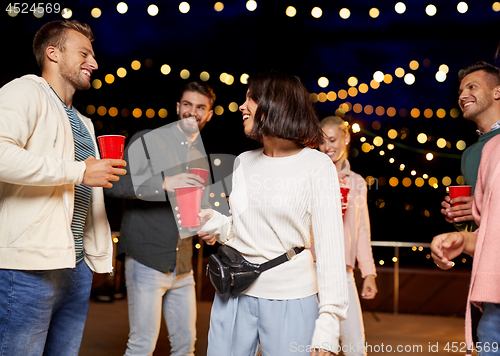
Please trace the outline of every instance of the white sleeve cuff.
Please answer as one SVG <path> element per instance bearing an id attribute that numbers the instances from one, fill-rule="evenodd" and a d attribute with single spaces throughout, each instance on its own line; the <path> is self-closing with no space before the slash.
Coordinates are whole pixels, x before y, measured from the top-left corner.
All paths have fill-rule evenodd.
<path id="1" fill-rule="evenodd" d="M 232 229 L 232 222 L 230 218 L 214 210 L 213 211 L 213 215 L 211 219 L 207 221 L 207 222 L 201 230 L 202 231 L 215 236 L 218 242 L 223 244 L 229 240 L 233 238 Z"/>
<path id="2" fill-rule="evenodd" d="M 339 318 L 335 314 L 327 313 L 321 313 L 315 323 L 315 328 L 311 344 L 312 347 L 320 349 L 322 351 L 330 351 L 336 354 L 338 354 L 340 346 L 339 343 L 340 328 L 339 323 Z"/>

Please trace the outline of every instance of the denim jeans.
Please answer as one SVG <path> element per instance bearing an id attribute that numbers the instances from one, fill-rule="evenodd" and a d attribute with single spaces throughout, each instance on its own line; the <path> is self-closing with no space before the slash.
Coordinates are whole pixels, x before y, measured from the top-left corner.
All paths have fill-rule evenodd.
<path id="1" fill-rule="evenodd" d="M 16 270 L 0 269 L 0 356 L 78 356 L 82 337 L 89 306 L 89 299 L 93 273 L 83 260 L 74 268 L 51 270 Z"/>
<path id="2" fill-rule="evenodd" d="M 478 337 L 479 341 L 476 347 L 479 351 L 479 347 L 481 347 L 481 351 L 477 353 L 480 356 L 500 355 L 500 304 L 490 303 L 482 303 L 483 309 L 483 314 L 478 325 Z"/>
<path id="3" fill-rule="evenodd" d="M 170 355 L 175 356 L 194 355 L 194 349 L 196 338 L 196 301 L 193 272 L 183 274 L 178 276 L 174 273 L 163 273 L 139 263 L 130 256 L 126 256 L 125 263 L 125 270 L 130 330 L 125 356 L 152 355 L 159 335 L 162 311 L 167 326 L 171 348 Z"/>

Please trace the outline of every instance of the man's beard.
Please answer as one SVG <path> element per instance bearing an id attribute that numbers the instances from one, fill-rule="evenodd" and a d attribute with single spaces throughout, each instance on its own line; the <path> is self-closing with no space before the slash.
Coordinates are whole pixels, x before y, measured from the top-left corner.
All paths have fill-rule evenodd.
<path id="1" fill-rule="evenodd" d="M 60 71 L 62 78 L 66 80 L 66 82 L 70 83 L 75 90 L 88 90 L 90 87 L 90 82 L 88 82 L 84 79 L 81 76 L 81 71 L 75 72 L 76 71 L 71 71 L 64 60 L 61 63 L 60 67 Z"/>
<path id="2" fill-rule="evenodd" d="M 185 119 L 179 118 L 180 126 L 183 132 L 184 132 L 187 134 L 192 134 L 199 133 L 201 129 L 199 126 L 199 122 L 200 121 L 196 120 L 196 124 L 195 126 L 193 122 L 189 122 Z M 192 116 L 188 116 L 186 117 L 190 117 Z"/>

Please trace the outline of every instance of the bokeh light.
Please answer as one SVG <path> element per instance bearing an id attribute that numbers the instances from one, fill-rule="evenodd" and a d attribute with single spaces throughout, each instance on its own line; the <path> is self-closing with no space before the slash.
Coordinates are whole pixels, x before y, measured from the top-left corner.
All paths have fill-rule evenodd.
<path id="1" fill-rule="evenodd" d="M 138 60 L 134 60 L 131 64 L 131 68 L 134 70 L 139 70 L 141 68 L 141 64 Z"/>
<path id="2" fill-rule="evenodd" d="M 100 9 L 98 8 L 93 8 L 91 11 L 91 16 L 95 18 L 99 18 L 100 17 L 102 13 Z"/>
<path id="3" fill-rule="evenodd" d="M 431 4 L 430 4 L 426 7 L 426 11 L 425 9 L 427 15 L 429 16 L 433 16 L 437 13 L 437 9 L 435 5 Z"/>
<path id="4" fill-rule="evenodd" d="M 190 73 L 189 70 L 185 69 L 182 69 L 180 73 L 180 77 L 183 79 L 188 79 L 190 77 Z"/>
<path id="5" fill-rule="evenodd" d="M 125 68 L 122 67 L 117 70 L 117 75 L 118 77 L 123 78 L 127 75 L 127 72 Z"/>
<path id="6" fill-rule="evenodd" d="M 189 3 L 185 2 L 181 2 L 179 5 L 179 11 L 182 13 L 188 13 L 190 11 L 190 7 Z"/>
<path id="7" fill-rule="evenodd" d="M 200 73 L 200 79 L 203 81 L 208 81 L 210 77 L 209 73 L 205 71 L 204 71 Z"/>
<path id="8" fill-rule="evenodd" d="M 253 0 L 249 0 L 248 2 L 247 0 L 246 6 L 247 10 L 251 11 L 255 11 L 257 8 L 257 2 Z"/>
<path id="9" fill-rule="evenodd" d="M 380 11 L 376 8 L 371 8 L 369 11 L 369 16 L 373 18 L 376 18 L 380 15 Z"/>
<path id="10" fill-rule="evenodd" d="M 147 11 L 150 16 L 155 16 L 159 13 L 159 9 L 156 5 L 152 4 L 148 7 Z"/>
<path id="11" fill-rule="evenodd" d="M 321 17 L 323 12 L 322 13 L 322 9 L 318 7 L 314 7 L 311 12 L 311 15 L 315 18 L 319 18 Z"/>
<path id="12" fill-rule="evenodd" d="M 403 14 L 406 10 L 406 5 L 402 2 L 398 2 L 395 6 L 395 11 L 400 14 Z"/>
<path id="13" fill-rule="evenodd" d="M 339 13 L 340 17 L 344 19 L 348 19 L 350 16 L 350 10 L 346 8 L 342 8 Z"/>
<path id="14" fill-rule="evenodd" d="M 373 75 L 373 79 L 376 81 L 380 83 L 381 82 L 384 80 L 384 73 L 380 71 L 376 71 Z"/>
<path id="15" fill-rule="evenodd" d="M 425 144 L 423 143 L 427 142 L 428 137 L 427 136 L 425 133 L 420 133 L 417 137 L 417 141 L 422 144 Z"/>
<path id="16" fill-rule="evenodd" d="M 468 8 L 468 6 L 466 2 L 460 2 L 459 4 L 458 2 L 457 9 L 459 13 L 463 13 L 467 12 Z"/>
<path id="17" fill-rule="evenodd" d="M 126 4 L 127 3 L 121 2 L 117 4 L 117 11 L 121 14 L 125 14 L 128 10 L 128 5 Z"/>
<path id="18" fill-rule="evenodd" d="M 405 74 L 405 70 L 402 68 L 400 67 L 395 70 L 395 74 L 398 78 L 402 78 Z"/>
<path id="19" fill-rule="evenodd" d="M 73 14 L 71 9 L 68 8 L 64 8 L 61 12 L 62 17 L 65 19 L 69 19 L 71 18 Z M 34 12 L 35 17 L 42 17 L 38 15 L 41 13 L 37 11 L 36 11 L 37 12 Z M 43 13 L 42 14 L 43 16 Z"/>
<path id="20" fill-rule="evenodd" d="M 216 4 L 215 2 L 214 9 L 215 11 L 219 12 L 223 10 L 224 8 L 224 4 L 221 2 L 217 2 Z"/>
<path id="21" fill-rule="evenodd" d="M 162 74 L 166 75 L 170 73 L 171 71 L 171 67 L 169 65 L 165 64 L 163 64 L 160 69 Z"/>
<path id="22" fill-rule="evenodd" d="M 326 77 L 322 77 L 318 79 L 318 85 L 323 88 L 327 87 L 329 85 L 329 81 Z"/>
<path id="23" fill-rule="evenodd" d="M 294 17 L 297 13 L 296 9 L 292 6 L 288 6 L 286 9 L 286 15 L 289 17 Z"/>
<path id="24" fill-rule="evenodd" d="M 404 76 L 404 80 L 406 84 L 410 85 L 414 84 L 415 80 L 415 76 L 411 73 L 408 73 Z"/>

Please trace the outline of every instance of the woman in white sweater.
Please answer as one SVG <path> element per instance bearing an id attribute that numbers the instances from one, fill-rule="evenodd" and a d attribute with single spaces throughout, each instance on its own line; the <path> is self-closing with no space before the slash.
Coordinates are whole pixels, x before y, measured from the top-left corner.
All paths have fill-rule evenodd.
<path id="1" fill-rule="evenodd" d="M 293 259 L 266 271 L 246 290 L 234 297 L 216 294 L 211 313 L 208 349 L 208 356 L 230 356 L 255 355 L 260 344 L 263 355 L 279 356 L 284 355 L 336 355 L 339 350 L 339 322 L 346 317 L 348 300 L 345 266 L 339 185 L 335 166 L 327 156 L 313 149 L 323 140 L 321 128 L 305 87 L 296 76 L 273 72 L 251 76 L 245 103 L 241 107 L 245 135 L 259 141 L 264 147 L 239 155 L 233 175 L 233 188 L 229 200 L 232 217 L 226 217 L 213 210 L 204 210 L 201 214 L 202 228 L 199 234 L 210 242 L 210 235 L 215 235 L 218 242 L 233 247 L 252 263 L 262 264 L 296 247 L 307 248 Z M 317 278 L 313 266 L 312 255 L 308 249 L 314 240 L 317 247 Z"/>

